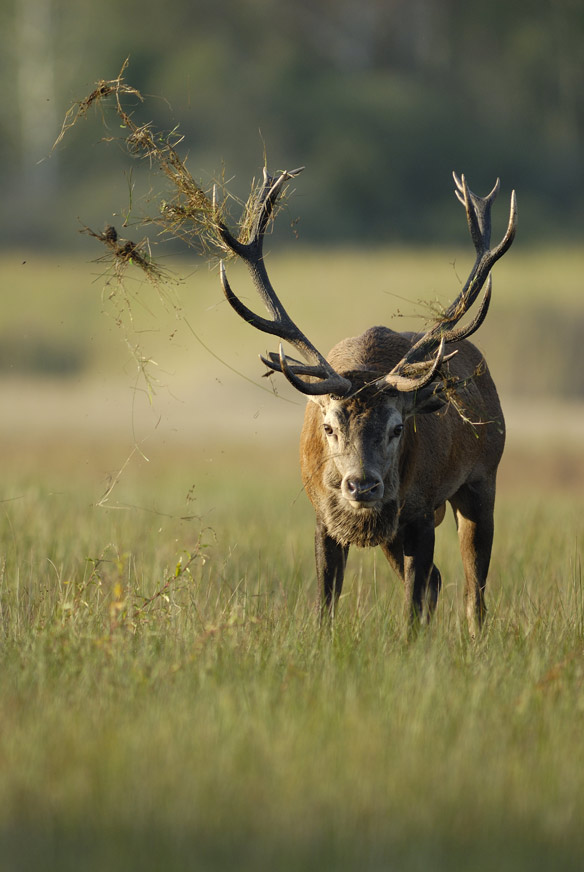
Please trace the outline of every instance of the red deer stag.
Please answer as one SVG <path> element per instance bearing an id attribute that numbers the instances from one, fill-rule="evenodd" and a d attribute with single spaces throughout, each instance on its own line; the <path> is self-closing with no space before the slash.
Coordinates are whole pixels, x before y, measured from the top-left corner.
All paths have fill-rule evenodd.
<path id="1" fill-rule="evenodd" d="M 504 420 L 497 392 L 481 353 L 467 339 L 484 322 L 491 296 L 491 268 L 513 243 L 516 226 L 516 199 L 512 192 L 508 228 L 500 244 L 490 249 L 491 207 L 499 188 L 498 180 L 488 197 L 480 198 L 470 191 L 464 178 L 455 177 L 457 199 L 464 205 L 477 259 L 461 291 L 437 322 L 421 336 L 377 326 L 337 344 L 326 359 L 291 320 L 269 281 L 263 254 L 264 233 L 284 184 L 299 173 L 300 169 L 270 177 L 265 170 L 248 241 L 238 241 L 223 224 L 218 228 L 224 243 L 245 263 L 272 319 L 256 315 L 233 293 L 221 263 L 221 281 L 226 298 L 237 313 L 255 328 L 286 340 L 301 352 L 306 364 L 286 355 L 280 342 L 279 353 L 261 359 L 271 370 L 281 372 L 297 390 L 309 397 L 300 444 L 302 482 L 316 512 L 315 556 L 324 613 L 333 613 L 342 588 L 349 546 L 379 546 L 404 584 L 409 623 L 428 619 L 435 608 L 442 578 L 433 561 L 435 528 L 443 519 L 447 500 L 455 514 L 466 582 L 465 601 L 469 631 L 475 635 L 485 617 L 485 588 L 492 546 L 496 472 L 503 451 L 505 436 Z M 483 289 L 484 293 L 476 316 L 465 326 L 457 326 Z"/>

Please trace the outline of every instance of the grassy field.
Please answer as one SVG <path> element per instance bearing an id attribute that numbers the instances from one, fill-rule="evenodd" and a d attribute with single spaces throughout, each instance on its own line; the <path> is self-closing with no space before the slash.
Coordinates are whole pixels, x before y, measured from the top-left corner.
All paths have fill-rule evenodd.
<path id="1" fill-rule="evenodd" d="M 354 552 L 335 634 L 320 633 L 316 617 L 310 510 L 298 494 L 297 474 L 268 456 L 269 473 L 258 478 L 253 461 L 209 474 L 185 455 L 172 461 L 151 457 L 157 473 L 145 484 L 138 470 L 123 482 L 124 509 L 99 508 L 99 492 L 83 477 L 65 482 L 56 457 L 49 457 L 61 490 L 45 475 L 12 482 L 13 496 L 2 505 L 0 741 L 0 869 L 386 869 L 581 869 L 583 837 L 584 609 L 581 567 L 583 496 L 557 491 L 549 497 L 502 487 L 497 516 L 497 541 L 490 581 L 490 620 L 483 639 L 471 644 L 461 623 L 461 571 L 451 518 L 440 532 L 437 556 L 446 584 L 434 626 L 413 643 L 404 642 L 399 589 L 379 554 Z"/>
<path id="2" fill-rule="evenodd" d="M 569 407 L 571 427 L 557 427 L 561 408 L 548 400 L 521 406 L 509 397 L 510 441 L 501 475 L 495 549 L 489 583 L 489 623 L 478 643 L 467 639 L 462 613 L 462 573 L 452 518 L 447 517 L 438 534 L 437 560 L 446 584 L 434 624 L 414 641 L 405 641 L 401 616 L 402 593 L 379 553 L 354 551 L 334 633 L 319 631 L 312 551 L 312 512 L 300 488 L 295 445 L 302 407 L 259 390 L 213 361 L 180 322 L 176 340 L 162 324 L 141 339 L 160 343 L 164 384 L 149 403 L 117 328 L 100 314 L 100 285 L 77 286 L 85 301 L 75 309 L 78 268 L 65 263 L 44 272 L 48 284 L 63 294 L 51 312 L 34 284 L 20 312 L 13 299 L 3 324 L 32 312 L 42 335 L 91 341 L 92 351 L 83 371 L 43 380 L 32 370 L 0 382 L 4 422 L 0 442 L 3 470 L 0 522 L 0 870 L 161 870 L 205 869 L 514 870 L 581 869 L 584 856 L 584 595 L 581 560 L 584 510 L 582 416 L 574 402 Z M 187 316 L 192 327 L 235 368 L 255 379 L 257 336 L 240 342 L 237 325 L 227 336 L 212 320 L 229 322 L 211 295 Z M 562 306 L 582 307 L 566 290 Z"/>

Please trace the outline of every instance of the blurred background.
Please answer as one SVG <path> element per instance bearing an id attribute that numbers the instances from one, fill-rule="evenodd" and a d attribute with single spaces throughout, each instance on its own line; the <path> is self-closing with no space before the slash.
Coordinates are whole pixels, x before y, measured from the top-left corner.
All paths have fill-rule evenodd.
<path id="1" fill-rule="evenodd" d="M 99 125 L 90 121 L 55 153 L 50 151 L 68 105 L 91 92 L 95 80 L 115 77 L 127 55 L 131 60 L 127 79 L 144 94 L 152 95 L 144 115 L 165 131 L 180 123 L 196 173 L 216 174 L 224 160 L 228 173 L 246 179 L 261 162 L 265 145 L 270 167 L 308 166 L 311 177 L 301 197 L 302 233 L 310 242 L 360 240 L 367 242 L 451 240 L 458 227 L 444 193 L 451 169 L 464 170 L 480 189 L 499 175 L 522 192 L 522 239 L 580 241 L 584 230 L 583 182 L 584 124 L 584 8 L 578 0 L 493 0 L 487 4 L 473 0 L 359 0 L 301 0 L 293 3 L 282 0 L 176 0 L 171 4 L 103 1 L 81 7 L 72 0 L 9 0 L 3 6 L 0 42 L 3 87 L 0 99 L 3 245 L 29 243 L 70 245 L 70 215 L 86 210 L 88 201 L 109 205 L 107 193 L 115 172 L 115 150 L 101 145 Z"/>
<path id="2" fill-rule="evenodd" d="M 240 433 L 262 431 L 256 417 L 266 395 L 237 376 L 258 377 L 257 356 L 265 343 L 223 307 L 216 277 L 201 261 L 180 262 L 177 273 L 185 278 L 175 305 L 135 286 L 146 316 L 120 332 L 104 265 L 89 263 L 103 253 L 77 232 L 84 223 L 98 230 L 129 212 L 132 225 L 163 192 L 163 181 L 116 142 L 121 133 L 115 114 L 96 108 L 52 150 L 68 107 L 91 92 L 99 79 L 115 79 L 126 57 L 131 59 L 125 79 L 145 96 L 145 104 L 129 101 L 137 119 L 167 132 L 179 125 L 190 170 L 205 185 L 223 172 L 235 194 L 245 197 L 266 156 L 270 169 L 306 166 L 272 241 L 272 276 L 292 312 L 321 348 L 380 319 L 392 327 L 391 313 L 421 318 L 419 300 L 447 302 L 455 295 L 471 261 L 464 218 L 451 193 L 451 170 L 464 171 L 476 193 L 485 194 L 499 175 L 503 186 L 496 209 L 495 234 L 503 232 L 511 187 L 518 189 L 520 219 L 517 242 L 496 270 L 494 303 L 479 338 L 503 394 L 510 419 L 531 439 L 542 433 L 571 434 L 579 451 L 584 380 L 584 62 L 584 5 L 578 0 L 442 0 L 295 0 L 176 0 L 171 4 L 129 0 L 81 5 L 70 0 L 6 0 L 0 11 L 0 121 L 1 229 L 0 373 L 6 433 L 51 427 L 72 433 L 84 417 L 88 433 L 121 417 L 134 439 L 139 372 L 135 353 L 156 360 L 168 407 L 158 398 L 155 412 L 142 384 L 147 421 L 179 415 L 169 426 L 174 432 L 213 432 L 213 410 L 241 407 Z M 298 422 L 302 414 L 292 402 L 275 402 L 270 426 L 288 430 L 286 407 Z M 180 249 L 168 243 L 155 251 L 165 258 L 180 258 Z"/>
<path id="3" fill-rule="evenodd" d="M 299 0 L 293 3 L 282 0 L 176 0 L 171 4 L 107 0 L 81 7 L 72 0 L 6 0 L 0 13 L 2 88 L 0 100 L 3 244 L 71 245 L 72 215 L 91 213 L 89 202 L 110 209 L 116 150 L 99 143 L 104 132 L 92 118 L 54 153 L 50 153 L 68 105 L 90 93 L 96 80 L 115 78 L 126 56 L 131 57 L 127 79 L 150 99 L 143 116 L 165 131 L 180 123 L 193 173 L 213 176 L 224 161 L 228 174 L 247 181 L 267 150 L 269 165 L 278 168 L 307 165 L 310 175 L 300 202 L 302 236 L 311 243 L 355 241 L 366 243 L 449 241 L 461 224 L 444 195 L 452 168 L 466 173 L 480 190 L 499 176 L 522 193 L 521 239 L 581 242 L 584 227 L 583 185 L 584 119 L 584 8 L 580 0 L 519 0 L 515 2 L 467 0 Z"/>

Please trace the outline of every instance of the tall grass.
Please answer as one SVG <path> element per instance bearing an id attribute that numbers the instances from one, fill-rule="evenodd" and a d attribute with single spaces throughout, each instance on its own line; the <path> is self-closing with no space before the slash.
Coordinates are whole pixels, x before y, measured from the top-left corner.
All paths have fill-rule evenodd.
<path id="1" fill-rule="evenodd" d="M 461 572 L 452 520 L 440 531 L 437 557 L 446 586 L 434 625 L 408 643 L 401 622 L 401 592 L 379 553 L 354 552 L 334 632 L 318 628 L 309 509 L 298 500 L 295 473 L 272 475 L 268 492 L 253 467 L 226 469 L 201 482 L 196 501 L 179 486 L 181 470 L 168 461 L 153 490 L 138 479 L 126 485 L 127 511 L 96 508 L 93 488 L 79 479 L 56 492 L 51 484 L 13 483 L 17 498 L 2 505 L 0 737 L 0 868 L 5 869 L 428 869 L 575 869 L 581 866 L 583 835 L 584 609 L 581 572 L 582 500 L 578 496 L 549 499 L 503 492 L 498 509 L 496 547 L 490 581 L 490 619 L 483 638 L 472 643 L 461 622 Z"/>

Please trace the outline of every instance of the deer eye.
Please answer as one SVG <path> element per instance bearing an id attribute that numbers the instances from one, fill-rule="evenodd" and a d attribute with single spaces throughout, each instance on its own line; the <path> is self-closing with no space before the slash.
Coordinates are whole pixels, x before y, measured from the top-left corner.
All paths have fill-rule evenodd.
<path id="1" fill-rule="evenodd" d="M 399 424 L 394 427 L 393 434 L 395 437 L 399 437 L 402 433 L 404 428 L 404 424 Z"/>
<path id="2" fill-rule="evenodd" d="M 327 436 L 331 436 L 333 433 L 333 429 L 331 425 L 327 423 L 326 422 L 323 426 L 324 431 Z"/>

